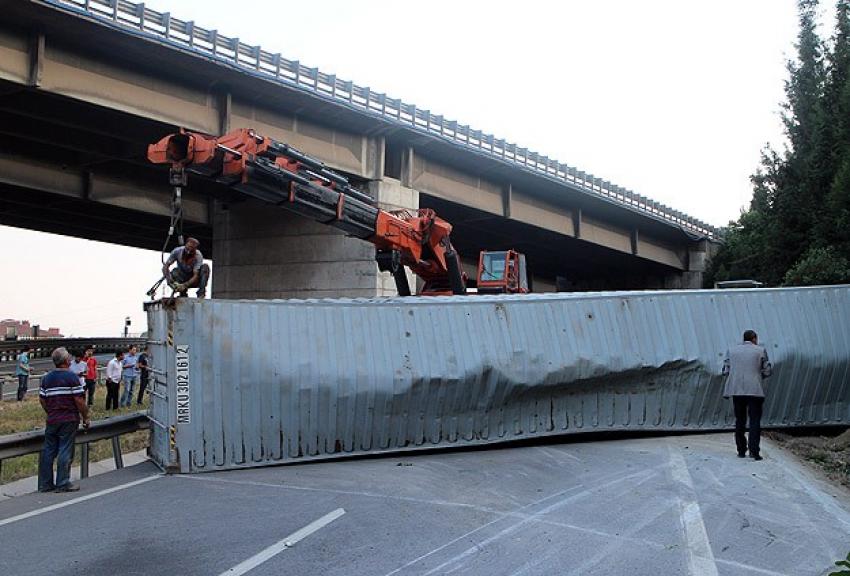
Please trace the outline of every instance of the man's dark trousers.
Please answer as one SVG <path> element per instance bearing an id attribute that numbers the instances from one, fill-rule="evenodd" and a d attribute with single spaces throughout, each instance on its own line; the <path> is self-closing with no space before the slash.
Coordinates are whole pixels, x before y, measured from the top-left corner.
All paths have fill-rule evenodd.
<path id="1" fill-rule="evenodd" d="M 139 405 L 143 404 L 144 393 L 149 383 L 149 374 L 147 370 L 143 369 L 142 368 L 140 378 L 140 386 L 138 394 L 137 403 Z"/>
<path id="2" fill-rule="evenodd" d="M 39 463 L 38 490 L 42 492 L 62 488 L 70 483 L 70 474 L 74 453 L 74 441 L 79 424 L 77 421 L 49 424 L 45 427 L 45 440 Z M 53 481 L 53 461 L 57 459 L 56 482 Z"/>
<path id="3" fill-rule="evenodd" d="M 92 407 L 96 389 L 96 380 L 92 379 L 85 379 L 87 398 L 87 405 Z"/>
<path id="4" fill-rule="evenodd" d="M 18 375 L 18 379 L 17 400 L 22 401 L 25 397 L 27 392 L 28 384 L 28 375 Z"/>
<path id="5" fill-rule="evenodd" d="M 741 396 L 735 395 L 733 399 L 733 403 L 736 422 L 735 427 L 735 439 L 738 453 L 743 456 L 749 448 L 750 455 L 754 457 L 760 455 L 760 444 L 761 420 L 763 408 L 764 397 L 754 396 Z M 749 418 L 749 437 L 744 436 Z"/>
<path id="6" fill-rule="evenodd" d="M 107 379 L 106 382 L 107 392 L 105 406 L 105 410 L 118 409 L 119 399 L 119 391 L 120 383 Z"/>

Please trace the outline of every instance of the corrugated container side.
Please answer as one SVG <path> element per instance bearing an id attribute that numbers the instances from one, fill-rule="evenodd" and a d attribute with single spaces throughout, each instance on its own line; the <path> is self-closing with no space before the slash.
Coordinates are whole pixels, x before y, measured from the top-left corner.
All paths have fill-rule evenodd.
<path id="1" fill-rule="evenodd" d="M 154 398 L 153 415 L 166 426 L 154 426 L 154 452 L 161 465 L 177 464 L 185 472 L 261 465 L 292 460 L 374 452 L 509 441 L 535 436 L 611 430 L 669 430 L 728 429 L 733 425 L 729 401 L 722 398 L 721 364 L 729 346 L 739 341 L 744 329 L 756 329 L 776 368 L 767 385 L 764 426 L 821 425 L 850 422 L 850 286 L 793 289 L 557 294 L 491 297 L 407 298 L 380 300 L 271 301 L 178 300 L 172 309 L 159 302 L 149 305 L 150 330 L 163 343 L 154 356 L 166 360 L 161 397 Z M 173 425 L 175 445 L 168 443 Z"/>

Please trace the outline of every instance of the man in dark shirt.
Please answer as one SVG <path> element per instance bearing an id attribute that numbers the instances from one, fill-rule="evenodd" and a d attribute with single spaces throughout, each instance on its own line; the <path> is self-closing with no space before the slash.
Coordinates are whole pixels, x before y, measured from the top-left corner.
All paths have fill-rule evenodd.
<path id="1" fill-rule="evenodd" d="M 42 407 L 46 413 L 45 441 L 39 462 L 38 492 L 53 492 L 78 491 L 80 487 L 70 482 L 70 469 L 74 454 L 74 439 L 82 416 L 83 426 L 87 428 L 90 423 L 88 407 L 85 400 L 85 387 L 77 375 L 69 370 L 71 356 L 63 346 L 54 350 L 51 357 L 56 369 L 42 378 L 39 393 L 39 399 Z M 58 458 L 55 483 L 53 477 L 53 462 Z"/>
<path id="2" fill-rule="evenodd" d="M 197 287 L 197 297 L 203 299 L 206 294 L 206 288 L 210 275 L 210 269 L 208 265 L 203 263 L 204 257 L 198 249 L 200 242 L 194 238 L 188 238 L 184 246 L 175 248 L 170 254 L 162 268 L 163 277 L 174 287 L 175 292 L 184 297 L 188 294 L 188 288 Z M 176 268 L 169 270 L 170 266 L 176 263 Z"/>
<path id="3" fill-rule="evenodd" d="M 144 393 L 149 383 L 151 358 L 149 346 L 146 345 L 143 350 L 138 359 L 138 363 L 137 364 L 140 370 L 140 386 L 138 394 L 137 403 L 138 405 L 142 405 L 144 397 Z"/>

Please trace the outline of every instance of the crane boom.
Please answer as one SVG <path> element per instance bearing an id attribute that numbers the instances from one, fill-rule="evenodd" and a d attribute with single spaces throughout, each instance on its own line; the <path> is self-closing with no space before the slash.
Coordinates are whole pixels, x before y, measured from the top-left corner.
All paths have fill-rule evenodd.
<path id="1" fill-rule="evenodd" d="M 173 181 L 185 180 L 186 172 L 214 179 L 239 192 L 300 214 L 315 221 L 335 227 L 350 235 L 370 242 L 376 246 L 376 260 L 380 270 L 392 272 L 400 295 L 410 295 L 411 291 L 403 267 L 407 267 L 424 281 L 422 295 L 461 294 L 466 293 L 466 280 L 460 265 L 460 260 L 450 241 L 451 224 L 440 218 L 431 209 L 391 212 L 376 207 L 371 197 L 352 186 L 348 180 L 319 161 L 288 145 L 260 135 L 249 129 L 240 129 L 218 137 L 184 130 L 167 136 L 148 147 L 148 159 L 153 163 L 170 165 Z"/>

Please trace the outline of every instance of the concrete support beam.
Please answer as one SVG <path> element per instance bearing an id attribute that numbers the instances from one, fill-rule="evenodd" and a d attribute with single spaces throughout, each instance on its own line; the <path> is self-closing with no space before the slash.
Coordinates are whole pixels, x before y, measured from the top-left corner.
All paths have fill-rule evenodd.
<path id="1" fill-rule="evenodd" d="M 411 147 L 407 147 L 402 151 L 401 158 L 400 181 L 402 186 L 413 188 L 414 174 L 414 164 L 415 158 L 414 149 Z"/>
<path id="2" fill-rule="evenodd" d="M 412 160 L 412 172 L 409 177 L 409 184 L 402 176 L 402 183 L 422 192 L 496 215 L 503 215 L 503 190 L 500 184 L 461 171 L 420 155 L 411 154 Z M 401 174 L 405 175 L 405 163 L 403 158 Z M 512 210 L 516 209 L 515 203 Z"/>
<path id="3" fill-rule="evenodd" d="M 512 185 L 509 181 L 509 183 L 503 185 L 502 196 L 502 216 L 506 218 L 511 218 L 512 187 Z"/>
<path id="4" fill-rule="evenodd" d="M 381 180 L 384 176 L 386 157 L 386 142 L 384 137 L 373 137 L 363 136 L 363 145 L 365 152 L 363 160 L 364 165 L 362 171 L 363 175 L 371 180 Z"/>
<path id="5" fill-rule="evenodd" d="M 88 171 L 77 171 L 65 169 L 61 166 L 37 162 L 9 156 L 0 155 L 0 183 L 63 196 L 93 201 L 156 215 L 170 216 L 171 191 L 167 186 L 155 187 L 144 187 L 131 181 L 122 180 L 120 177 Z M 207 200 L 205 196 L 184 191 L 183 207 L 185 219 L 202 224 L 208 224 Z"/>
<path id="6" fill-rule="evenodd" d="M 233 97 L 230 122 L 232 128 L 253 128 L 260 134 L 287 143 L 304 152 L 321 160 L 334 169 L 371 179 L 381 176 L 383 171 L 383 147 L 379 139 L 320 125 L 303 118 L 249 103 Z"/>
<path id="7" fill-rule="evenodd" d="M 44 66 L 45 40 L 45 36 L 40 32 L 34 32 L 30 39 L 30 58 L 28 80 L 28 85 L 32 87 L 38 87 L 41 85 Z"/>
<path id="8" fill-rule="evenodd" d="M 639 232 L 637 228 L 633 228 L 631 235 L 631 250 L 633 255 L 638 255 L 639 245 Z"/>
<path id="9" fill-rule="evenodd" d="M 32 50 L 31 39 L 20 33 L 4 28 L 0 28 L 0 79 L 14 82 L 21 85 L 25 85 L 29 83 L 32 67 Z"/>
<path id="10" fill-rule="evenodd" d="M 574 208 L 572 212 L 573 226 L 573 235 L 576 239 L 580 239 L 582 236 L 581 228 L 582 228 L 582 208 Z"/>
<path id="11" fill-rule="evenodd" d="M 517 190 L 513 190 L 511 206 L 511 219 L 535 226 L 544 229 L 567 235 L 574 236 L 574 224 L 571 211 L 565 208 L 521 192 Z"/>
<path id="12" fill-rule="evenodd" d="M 224 134 L 231 131 L 232 99 L 232 95 L 228 89 L 222 89 L 218 96 L 218 124 L 219 126 L 218 135 Z"/>

